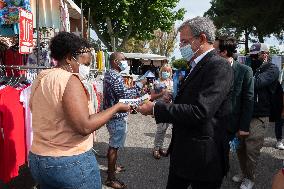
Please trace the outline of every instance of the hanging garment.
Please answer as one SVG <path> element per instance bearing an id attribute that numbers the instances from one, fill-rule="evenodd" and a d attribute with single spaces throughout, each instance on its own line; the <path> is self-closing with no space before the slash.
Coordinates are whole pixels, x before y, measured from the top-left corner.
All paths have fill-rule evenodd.
<path id="1" fill-rule="evenodd" d="M 43 66 L 50 67 L 51 65 L 51 60 L 49 54 L 51 53 L 48 50 L 48 48 L 42 48 L 40 49 L 39 60 L 39 64 L 37 64 L 37 51 L 33 51 L 32 53 L 28 55 L 28 59 L 27 64 L 29 66 Z"/>
<path id="2" fill-rule="evenodd" d="M 32 125 L 32 114 L 29 107 L 29 102 L 31 91 L 31 86 L 30 86 L 26 88 L 20 93 L 20 102 L 22 102 L 25 110 L 25 121 L 26 145 L 26 154 L 28 157 L 28 154 L 31 148 L 33 136 Z"/>
<path id="3" fill-rule="evenodd" d="M 0 10 L 0 25 L 5 24 L 10 24 L 19 23 L 19 8 L 21 8 L 26 10 L 31 11 L 30 2 L 29 0 L 3 0 Z M 3 3 L 4 1 L 4 5 Z"/>
<path id="4" fill-rule="evenodd" d="M 63 31 L 70 32 L 70 26 L 69 13 L 67 4 L 64 0 L 60 0 L 60 6 L 61 20 L 61 24 L 60 31 Z"/>
<path id="5" fill-rule="evenodd" d="M 6 183 L 10 181 L 14 177 L 18 176 L 19 167 L 23 165 L 26 161 L 26 154 L 24 118 L 24 110 L 19 98 L 20 98 L 20 93 L 21 91 L 7 85 L 4 89 L 0 90 L 0 121 L 1 133 L 0 156 L 0 165 L 1 169 L 0 174 L 0 180 Z"/>
<path id="6" fill-rule="evenodd" d="M 19 24 L 17 23 L 9 25 L 2 25 L 0 24 L 0 36 L 4 36 L 9 37 L 14 36 L 19 34 Z M 0 11 L 0 21 L 1 23 L 1 9 Z"/>
<path id="7" fill-rule="evenodd" d="M 94 113 L 97 113 L 98 107 L 99 109 L 98 105 L 98 101 L 97 96 L 95 92 L 93 84 L 89 82 L 86 80 L 85 80 L 81 82 L 85 85 L 84 86 L 88 92 L 90 97 L 90 103 L 93 105 L 94 109 L 93 108 Z"/>
<path id="8" fill-rule="evenodd" d="M 93 85 L 94 90 L 96 99 L 96 103 L 95 108 L 97 113 L 100 112 L 101 100 L 101 98 L 96 86 L 96 82 L 94 82 Z"/>
<path id="9" fill-rule="evenodd" d="M 19 51 L 16 51 L 11 48 L 5 51 L 5 53 L 4 64 L 9 66 L 14 65 L 20 65 L 18 66 L 24 65 L 25 60 L 24 56 L 19 53 Z M 7 68 L 6 70 L 7 72 L 7 76 L 14 76 L 18 77 L 23 74 L 25 73 L 25 71 L 13 70 Z"/>
<path id="10" fill-rule="evenodd" d="M 103 52 L 102 51 L 98 51 L 97 54 L 96 60 L 97 64 L 97 67 L 99 71 L 102 71 L 103 69 Z"/>
<path id="11" fill-rule="evenodd" d="M 39 27 L 45 27 L 60 28 L 60 1 L 58 0 L 40 0 L 39 3 L 39 14 L 40 12 L 39 21 Z M 36 15 L 36 0 L 31 0 L 31 5 L 33 14 Z M 34 15 L 33 24 L 35 28 L 36 25 L 36 19 Z"/>

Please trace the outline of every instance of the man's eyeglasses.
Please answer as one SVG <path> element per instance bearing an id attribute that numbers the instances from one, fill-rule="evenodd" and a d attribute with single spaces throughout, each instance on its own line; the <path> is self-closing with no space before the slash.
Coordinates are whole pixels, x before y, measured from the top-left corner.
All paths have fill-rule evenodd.
<path id="1" fill-rule="evenodd" d="M 184 39 L 180 40 L 180 44 L 179 42 L 180 47 L 186 46 L 186 45 L 190 44 L 190 41 L 192 41 L 197 37 L 192 37 L 188 39 Z"/>
<path id="2" fill-rule="evenodd" d="M 185 46 L 189 44 L 189 40 L 181 40 L 179 44 L 180 48 L 181 47 Z"/>

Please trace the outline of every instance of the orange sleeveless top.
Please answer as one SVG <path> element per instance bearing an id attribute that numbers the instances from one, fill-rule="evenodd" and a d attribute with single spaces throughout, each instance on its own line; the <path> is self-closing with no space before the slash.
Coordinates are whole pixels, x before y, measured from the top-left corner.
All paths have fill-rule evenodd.
<path id="1" fill-rule="evenodd" d="M 62 99 L 67 83 L 72 75 L 71 73 L 59 68 L 54 68 L 54 69 L 42 71 L 34 81 L 32 85 L 32 88 L 30 100 L 30 106 L 32 113 L 33 142 L 31 148 L 31 152 L 38 155 L 47 156 L 69 156 L 81 154 L 91 149 L 93 145 L 93 135 L 83 136 L 75 130 L 72 126 L 68 124 L 62 106 Z M 94 108 L 89 103 L 89 114 L 94 114 Z"/>

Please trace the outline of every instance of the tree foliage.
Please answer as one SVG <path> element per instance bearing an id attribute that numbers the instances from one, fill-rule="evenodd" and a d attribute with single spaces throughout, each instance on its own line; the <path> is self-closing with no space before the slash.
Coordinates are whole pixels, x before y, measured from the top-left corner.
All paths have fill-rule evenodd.
<path id="1" fill-rule="evenodd" d="M 169 32 L 163 32 L 159 29 L 154 32 L 154 39 L 152 39 L 149 43 L 149 47 L 152 53 L 157 54 L 164 56 L 169 57 L 174 50 L 175 44 L 176 42 L 177 32 L 174 27 L 173 25 L 171 29 Z"/>
<path id="2" fill-rule="evenodd" d="M 188 69 L 188 65 L 186 60 L 182 58 L 181 59 L 177 59 L 172 61 L 171 63 L 173 68 L 180 70 L 184 70 Z"/>
<path id="3" fill-rule="evenodd" d="M 249 35 L 258 37 L 259 41 L 262 42 L 264 41 L 264 37 L 274 34 L 280 38 L 283 34 L 284 22 L 284 1 L 274 0 L 266 1 L 268 0 L 211 0 L 211 8 L 204 14 L 213 20 L 216 25 L 218 29 L 223 29 L 228 30 L 233 29 L 237 37 L 240 37 L 243 32 L 245 36 L 246 51 L 248 51 L 248 47 Z"/>
<path id="4" fill-rule="evenodd" d="M 130 38 L 127 42 L 122 50 L 123 52 L 132 53 L 149 53 L 149 49 L 147 43 L 147 41 L 135 39 L 134 38 Z"/>
<path id="5" fill-rule="evenodd" d="M 168 57 L 171 55 L 174 50 L 174 49 L 176 42 L 177 32 L 174 27 L 173 25 L 171 29 L 169 32 L 163 32 L 159 29 L 155 31 L 154 32 L 153 37 L 154 35 L 153 39 L 149 40 L 141 40 L 132 38 L 128 40 L 128 41 L 122 50 L 123 52 L 138 53 L 150 53 L 157 54 Z"/>
<path id="6" fill-rule="evenodd" d="M 173 11 L 179 1 L 179 0 L 105 0 L 82 0 L 85 10 L 90 7 L 91 9 L 91 17 L 90 21 L 99 38 L 106 46 L 109 50 L 113 50 L 114 46 L 119 48 L 123 48 L 129 39 L 132 38 L 142 40 L 148 40 L 153 38 L 153 32 L 158 29 L 162 31 L 169 31 L 176 20 L 181 20 L 185 12 L 184 8 L 176 11 Z M 81 0 L 76 0 L 76 3 L 79 4 Z M 85 11 L 85 16 L 87 16 L 87 11 Z"/>
<path id="7" fill-rule="evenodd" d="M 277 55 L 281 54 L 281 53 L 279 48 L 275 46 L 270 46 L 269 49 L 269 53 L 272 55 Z"/>

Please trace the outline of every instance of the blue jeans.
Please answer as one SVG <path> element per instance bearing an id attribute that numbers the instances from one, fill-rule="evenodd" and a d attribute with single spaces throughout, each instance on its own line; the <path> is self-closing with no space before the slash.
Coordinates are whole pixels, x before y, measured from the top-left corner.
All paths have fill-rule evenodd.
<path id="1" fill-rule="evenodd" d="M 90 151 L 81 154 L 67 157 L 58 157 L 42 156 L 34 154 L 30 152 L 29 155 L 29 167 L 31 171 L 32 175 L 35 180 L 40 186 L 41 189 L 102 189 L 101 182 L 100 171 L 94 154 Z"/>
<path id="2" fill-rule="evenodd" d="M 109 133 L 110 138 L 109 139 L 109 146 L 115 148 L 119 148 L 124 147 L 125 142 L 126 138 L 127 128 L 127 117 L 121 117 L 123 118 L 114 119 L 110 120 L 106 125 L 107 128 Z"/>
<path id="3" fill-rule="evenodd" d="M 277 140 L 282 140 L 282 128 L 284 120 L 282 119 L 280 120 L 275 122 L 275 135 Z"/>

